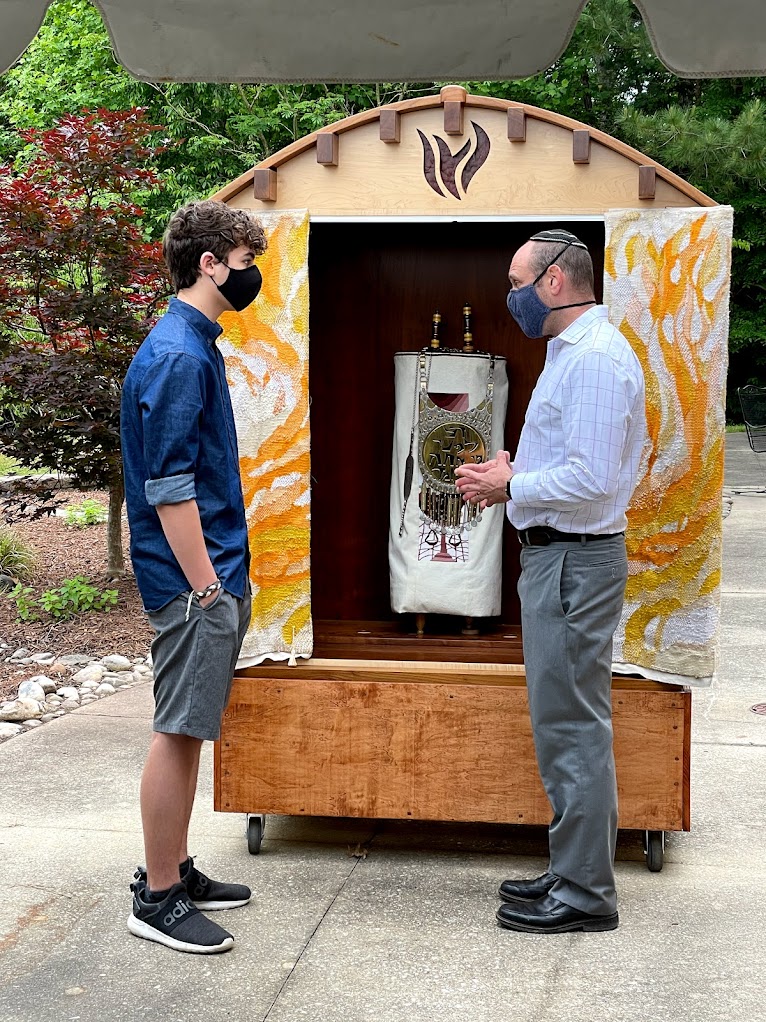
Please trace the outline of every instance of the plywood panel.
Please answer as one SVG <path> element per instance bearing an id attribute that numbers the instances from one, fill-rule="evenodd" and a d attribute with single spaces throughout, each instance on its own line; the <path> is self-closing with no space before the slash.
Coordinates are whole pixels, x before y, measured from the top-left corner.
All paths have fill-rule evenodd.
<path id="1" fill-rule="evenodd" d="M 328 670 L 326 679 L 258 678 L 258 669 L 235 679 L 216 755 L 216 808 L 225 811 L 544 824 L 549 822 L 550 810 L 536 771 L 524 684 L 442 684 L 432 677 L 428 683 L 345 678 L 343 667 Z M 688 796 L 684 779 L 689 692 L 620 689 L 613 700 L 621 827 L 666 830 L 688 829 Z"/>

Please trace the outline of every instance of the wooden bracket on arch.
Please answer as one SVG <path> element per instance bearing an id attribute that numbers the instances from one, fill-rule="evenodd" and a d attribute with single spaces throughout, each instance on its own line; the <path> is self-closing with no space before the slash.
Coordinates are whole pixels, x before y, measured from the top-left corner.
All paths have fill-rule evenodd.
<path id="1" fill-rule="evenodd" d="M 639 166 L 638 187 L 638 196 L 640 200 L 653 200 L 656 195 L 656 167 L 649 165 Z"/>
<path id="2" fill-rule="evenodd" d="M 591 139 L 589 130 L 585 129 L 576 129 L 572 131 L 573 140 L 572 159 L 575 164 L 588 164 L 590 161 L 590 151 Z"/>
<path id="3" fill-rule="evenodd" d="M 507 133 L 509 141 L 516 142 L 522 142 L 526 141 L 526 114 L 523 107 L 510 107 L 507 112 Z"/>
<path id="4" fill-rule="evenodd" d="M 379 125 L 379 136 L 381 141 L 388 143 L 399 143 L 401 136 L 401 114 L 395 109 L 389 108 L 385 108 L 380 110 Z"/>
<path id="5" fill-rule="evenodd" d="M 326 166 L 337 166 L 339 158 L 339 135 L 334 132 L 319 132 L 316 137 L 316 159 L 318 164 Z"/>
<path id="6" fill-rule="evenodd" d="M 253 177 L 254 189 L 254 197 L 262 201 L 275 202 L 277 198 L 277 170 L 274 168 L 255 168 Z"/>
<path id="7" fill-rule="evenodd" d="M 467 94 L 466 90 L 460 86 L 446 86 L 440 90 L 440 97 L 444 110 L 444 132 L 449 135 L 463 135 L 464 110 Z"/>

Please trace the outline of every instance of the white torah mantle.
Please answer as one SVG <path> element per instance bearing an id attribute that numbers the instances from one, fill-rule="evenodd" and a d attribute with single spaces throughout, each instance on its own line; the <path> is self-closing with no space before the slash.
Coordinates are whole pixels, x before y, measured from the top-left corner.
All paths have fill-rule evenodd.
<path id="1" fill-rule="evenodd" d="M 395 613 L 426 613 L 481 617 L 497 616 L 501 613 L 503 504 L 481 511 L 464 503 L 454 487 L 455 471 L 461 464 L 487 461 L 503 448 L 508 398 L 506 359 L 481 352 L 466 353 L 426 349 L 422 352 L 402 352 L 395 354 L 395 412 L 390 503 L 389 553 L 391 606 Z"/>

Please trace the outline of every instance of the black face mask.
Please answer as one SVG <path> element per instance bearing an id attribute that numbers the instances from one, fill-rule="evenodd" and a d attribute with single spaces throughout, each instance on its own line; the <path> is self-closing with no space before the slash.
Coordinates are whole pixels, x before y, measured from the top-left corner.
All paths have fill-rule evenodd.
<path id="1" fill-rule="evenodd" d="M 258 266 L 254 264 L 244 269 L 237 269 L 229 267 L 230 272 L 226 280 L 221 284 L 216 284 L 219 291 L 236 312 L 241 312 L 253 302 L 261 290 L 262 284 L 262 276 Z M 229 265 L 222 260 L 223 265 Z"/>

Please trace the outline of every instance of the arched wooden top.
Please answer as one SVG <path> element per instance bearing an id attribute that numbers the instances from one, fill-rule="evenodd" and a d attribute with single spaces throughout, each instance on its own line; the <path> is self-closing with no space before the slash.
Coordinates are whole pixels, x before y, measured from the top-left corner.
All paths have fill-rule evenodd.
<path id="1" fill-rule="evenodd" d="M 339 139 L 348 133 L 364 129 L 380 121 L 380 140 L 384 143 L 398 143 L 400 119 L 419 113 L 426 115 L 433 127 L 433 110 L 443 108 L 443 134 L 456 136 L 463 135 L 463 114 L 482 111 L 506 114 L 508 124 L 507 137 L 509 147 L 525 141 L 527 124 L 547 125 L 570 132 L 572 139 L 570 161 L 576 164 L 589 164 L 591 142 L 616 155 L 635 167 L 638 185 L 636 196 L 637 200 L 655 200 L 655 183 L 664 182 L 676 195 L 675 201 L 665 201 L 657 194 L 655 205 L 685 205 L 712 206 L 718 203 L 682 178 L 630 146 L 604 132 L 561 114 L 528 105 L 492 97 L 468 95 L 461 86 L 445 86 L 440 94 L 422 97 L 364 111 L 328 125 L 297 140 L 269 157 L 219 190 L 214 196 L 217 200 L 262 208 L 285 207 L 276 195 L 277 170 L 286 170 L 288 165 L 315 150 L 317 164 L 337 168 L 339 160 Z M 243 202 L 243 194 L 254 187 L 256 202 Z M 465 202 L 463 210 L 438 210 L 446 215 L 469 211 Z M 608 182 L 610 170 L 604 167 L 603 180 Z M 627 204 L 644 206 L 644 201 Z M 582 211 L 575 205 L 571 213 Z M 670 193 L 666 187 L 664 192 L 665 200 Z M 561 153 L 555 156 L 562 163 Z"/>

